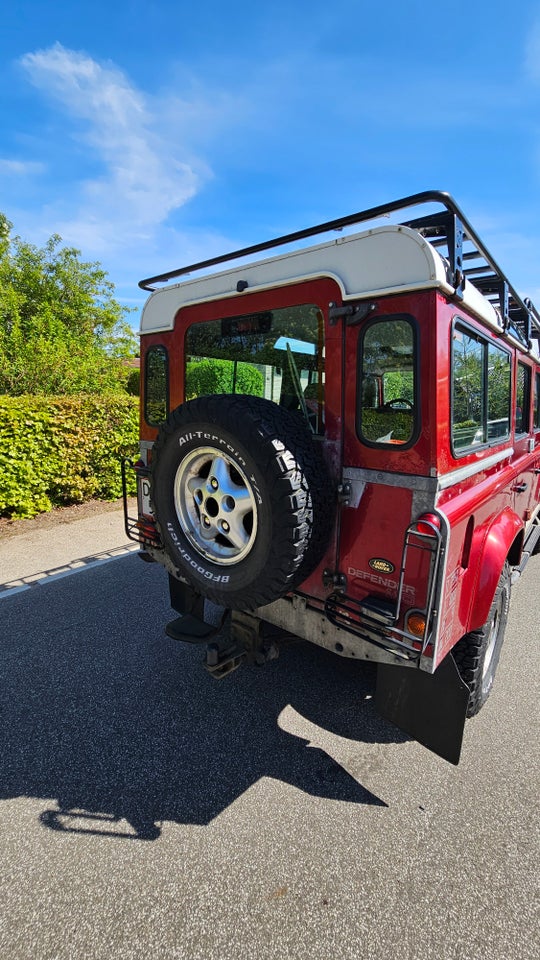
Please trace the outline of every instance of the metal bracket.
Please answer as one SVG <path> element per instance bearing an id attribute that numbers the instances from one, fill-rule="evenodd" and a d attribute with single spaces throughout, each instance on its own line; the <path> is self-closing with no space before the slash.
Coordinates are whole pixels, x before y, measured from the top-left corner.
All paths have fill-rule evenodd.
<path id="1" fill-rule="evenodd" d="M 344 592 L 347 586 L 347 579 L 346 575 L 338 571 L 332 571 L 328 569 L 325 569 L 322 574 L 323 586 L 326 588 L 333 588 L 339 593 Z"/>
<path id="2" fill-rule="evenodd" d="M 328 313 L 330 326 L 335 326 L 340 318 L 345 318 L 346 326 L 351 326 L 363 321 L 366 317 L 377 309 L 378 305 L 376 302 L 372 302 L 360 304 L 351 304 L 339 307 L 333 302 L 329 304 L 329 309 Z"/>
<path id="3" fill-rule="evenodd" d="M 352 487 L 350 482 L 346 481 L 339 484 L 337 488 L 337 496 L 338 504 L 345 506 L 348 506 L 349 504 L 352 491 Z"/>
<path id="4" fill-rule="evenodd" d="M 431 239 L 436 246 L 446 242 L 449 264 L 449 281 L 454 288 L 454 299 L 459 301 L 463 299 L 464 288 L 466 280 L 463 267 L 463 254 L 464 226 L 461 218 L 454 209 L 447 208 L 446 210 L 428 216 L 406 221 L 404 225 L 419 230 L 426 239 Z"/>
<path id="5" fill-rule="evenodd" d="M 460 219 L 454 214 L 448 214 L 448 248 L 450 256 L 451 267 L 453 272 L 454 296 L 459 301 L 463 300 L 466 279 L 463 270 L 463 248 L 464 230 Z"/>
<path id="6" fill-rule="evenodd" d="M 529 297 L 524 299 L 524 304 L 527 310 L 529 318 L 529 338 L 531 342 L 529 348 L 532 344 L 532 340 L 537 340 L 540 344 L 540 324 L 538 314 Z"/>
<path id="7" fill-rule="evenodd" d="M 507 330 L 510 322 L 509 317 L 509 287 L 507 282 L 505 279 L 501 279 L 499 285 L 499 307 L 502 317 L 503 325 L 503 329 Z"/>

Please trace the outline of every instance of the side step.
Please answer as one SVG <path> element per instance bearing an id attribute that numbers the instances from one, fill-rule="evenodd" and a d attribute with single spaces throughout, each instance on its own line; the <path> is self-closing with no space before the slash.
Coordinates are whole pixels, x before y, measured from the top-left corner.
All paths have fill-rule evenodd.
<path id="1" fill-rule="evenodd" d="M 217 627 L 207 623 L 190 614 L 184 614 L 173 620 L 168 623 L 165 628 L 166 635 L 175 640 L 195 644 L 199 644 L 206 643 L 212 639 L 221 628 L 222 624 Z"/>

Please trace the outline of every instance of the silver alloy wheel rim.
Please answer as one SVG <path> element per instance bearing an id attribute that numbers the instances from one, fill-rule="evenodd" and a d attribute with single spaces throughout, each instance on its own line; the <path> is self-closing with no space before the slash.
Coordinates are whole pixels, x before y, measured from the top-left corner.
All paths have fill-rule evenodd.
<path id="1" fill-rule="evenodd" d="M 187 455 L 177 469 L 174 484 L 174 504 L 183 532 L 199 555 L 218 564 L 238 563 L 248 555 L 254 544 L 257 532 L 257 509 L 255 495 L 245 474 L 232 459 L 223 452 L 211 447 L 198 448 Z"/>
<path id="2" fill-rule="evenodd" d="M 494 614 L 482 668 L 482 681 L 485 681 L 489 671 L 496 645 L 499 632 L 500 620 L 500 616 L 505 595 L 501 593 L 500 601 Z"/>

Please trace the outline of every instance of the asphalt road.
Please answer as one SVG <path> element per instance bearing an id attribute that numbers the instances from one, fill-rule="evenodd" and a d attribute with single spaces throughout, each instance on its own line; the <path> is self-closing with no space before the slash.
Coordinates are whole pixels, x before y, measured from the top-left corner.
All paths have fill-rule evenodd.
<path id="1" fill-rule="evenodd" d="M 539 724 L 540 557 L 534 559 L 514 589 L 510 620 L 493 695 L 479 716 L 468 722 L 460 767 L 452 768 L 374 714 L 374 669 L 343 661 L 307 644 L 290 645 L 265 668 L 245 667 L 218 683 L 201 668 L 201 649 L 173 643 L 161 631 L 170 616 L 164 572 L 129 555 L 3 597 L 0 601 L 2 631 L 0 737 L 0 955 L 3 960 L 46 960 L 132 958 L 211 960 L 277 958 L 530 960 L 538 958 Z"/>

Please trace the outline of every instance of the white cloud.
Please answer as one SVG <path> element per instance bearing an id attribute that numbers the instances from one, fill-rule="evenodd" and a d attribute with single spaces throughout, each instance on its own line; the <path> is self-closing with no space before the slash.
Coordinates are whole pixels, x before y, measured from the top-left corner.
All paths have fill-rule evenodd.
<path id="1" fill-rule="evenodd" d="M 101 252 L 117 248 L 127 239 L 148 237 L 175 210 L 184 204 L 194 195 L 209 172 L 204 164 L 193 160 L 183 146 L 170 141 L 165 124 L 160 124 L 159 112 L 144 93 L 136 88 L 122 72 L 112 64 L 102 65 L 86 54 L 70 50 L 57 43 L 49 49 L 26 54 L 20 62 L 31 82 L 61 107 L 82 132 L 83 141 L 91 147 L 93 159 L 102 164 L 103 172 L 98 178 L 79 182 L 75 217 L 58 217 L 54 227 L 62 236 L 87 250 Z"/>
<path id="2" fill-rule="evenodd" d="M 0 175 L 22 177 L 41 173 L 44 169 L 44 165 L 38 162 L 30 161 L 23 161 L 5 158 L 0 158 Z"/>

